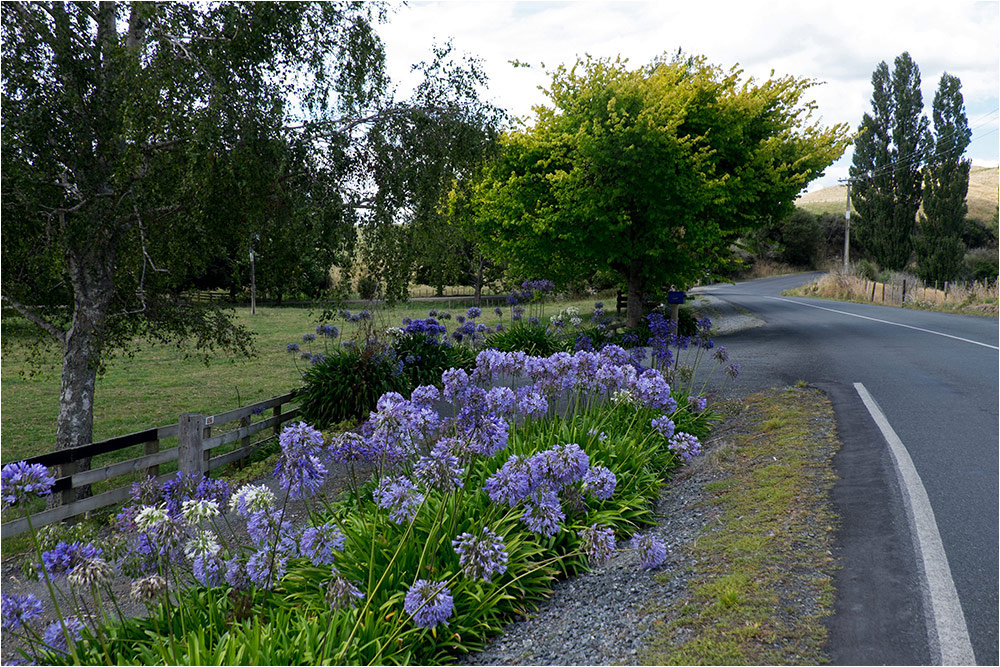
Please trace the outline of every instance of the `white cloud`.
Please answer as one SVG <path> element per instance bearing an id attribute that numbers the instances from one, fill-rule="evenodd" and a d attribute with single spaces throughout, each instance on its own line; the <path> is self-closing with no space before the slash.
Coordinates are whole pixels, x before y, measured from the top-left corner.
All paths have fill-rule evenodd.
<path id="1" fill-rule="evenodd" d="M 870 105 L 872 72 L 881 60 L 891 63 L 904 50 L 920 65 L 925 105 L 929 109 L 940 74 L 946 71 L 961 78 L 971 126 L 979 122 L 969 154 L 978 162 L 997 160 L 997 114 L 990 115 L 998 106 L 1000 47 L 998 2 L 847 0 L 748 0 L 687 2 L 414 2 L 397 10 L 390 22 L 379 30 L 386 45 L 390 73 L 404 96 L 410 84 L 409 65 L 427 57 L 431 43 L 452 38 L 456 49 L 482 58 L 490 80 L 489 98 L 515 115 L 527 115 L 533 105 L 547 101 L 538 88 L 550 81 L 541 68 L 512 68 L 508 61 L 515 60 L 553 68 L 588 54 L 599 57 L 625 56 L 634 64 L 646 63 L 655 56 L 682 48 L 687 53 L 705 55 L 710 61 L 726 67 L 739 63 L 748 75 L 763 78 L 775 74 L 808 77 L 824 83 L 811 90 L 824 124 L 844 122 L 854 129 Z M 842 160 L 828 170 L 825 185 L 845 175 L 848 161 Z"/>

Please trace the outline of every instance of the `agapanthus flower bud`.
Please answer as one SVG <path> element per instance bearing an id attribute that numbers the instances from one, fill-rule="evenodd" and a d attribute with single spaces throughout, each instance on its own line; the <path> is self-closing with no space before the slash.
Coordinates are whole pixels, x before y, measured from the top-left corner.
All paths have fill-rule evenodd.
<path id="1" fill-rule="evenodd" d="M 586 528 L 579 533 L 581 540 L 580 550 L 586 555 L 592 564 L 598 564 L 608 561 L 613 555 L 616 548 L 616 542 L 614 532 L 611 528 L 598 524 Z"/>
<path id="2" fill-rule="evenodd" d="M 162 575 L 154 574 L 136 580 L 132 583 L 131 590 L 132 597 L 139 601 L 148 602 L 152 602 L 161 598 L 167 592 L 167 584 L 166 580 Z"/>
<path id="3" fill-rule="evenodd" d="M 66 576 L 71 585 L 81 588 L 89 589 L 90 587 L 103 584 L 109 582 L 112 578 L 114 574 L 114 569 L 104 558 L 98 557 L 86 559 L 74 567 L 71 572 Z"/>
<path id="4" fill-rule="evenodd" d="M 332 567 L 332 576 L 327 585 L 325 596 L 327 602 L 332 610 L 353 608 L 357 606 L 358 601 L 364 598 L 364 594 L 352 582 L 348 581 L 336 567 Z"/>

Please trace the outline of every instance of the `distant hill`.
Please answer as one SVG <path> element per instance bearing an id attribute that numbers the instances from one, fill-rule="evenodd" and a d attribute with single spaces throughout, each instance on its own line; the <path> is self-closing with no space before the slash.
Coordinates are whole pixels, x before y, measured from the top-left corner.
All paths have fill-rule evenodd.
<path id="1" fill-rule="evenodd" d="M 998 208 L 998 184 L 1000 180 L 998 176 L 998 168 L 980 167 L 973 165 L 970 175 L 969 191 L 967 197 L 969 217 L 977 219 L 984 223 L 991 221 Z M 846 205 L 846 186 L 833 186 L 802 195 L 796 201 L 797 206 L 815 213 L 843 213 Z"/>

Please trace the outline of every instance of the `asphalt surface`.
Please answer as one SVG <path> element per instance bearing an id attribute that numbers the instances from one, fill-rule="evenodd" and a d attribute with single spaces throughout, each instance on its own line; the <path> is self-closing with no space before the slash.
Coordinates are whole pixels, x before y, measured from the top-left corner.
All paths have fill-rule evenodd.
<path id="1" fill-rule="evenodd" d="M 750 313 L 765 324 L 722 336 L 716 342 L 727 346 L 732 360 L 742 364 L 742 373 L 730 390 L 753 390 L 805 381 L 826 391 L 834 404 L 843 447 L 835 461 L 839 480 L 832 495 L 842 519 L 836 546 L 843 566 L 838 576 L 835 615 L 829 620 L 831 657 L 836 664 L 930 664 L 941 658 L 928 609 L 927 583 L 886 440 L 858 396 L 854 383 L 865 385 L 908 451 L 929 498 L 978 665 L 1000 665 L 998 654 L 998 425 L 998 323 L 996 318 L 965 316 L 807 298 L 781 297 L 782 291 L 815 279 L 815 273 L 695 289 L 739 312 Z"/>

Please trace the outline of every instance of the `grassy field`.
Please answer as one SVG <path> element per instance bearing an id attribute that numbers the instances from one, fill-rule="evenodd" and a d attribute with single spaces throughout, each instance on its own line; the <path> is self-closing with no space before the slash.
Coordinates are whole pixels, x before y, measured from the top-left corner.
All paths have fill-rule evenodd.
<path id="1" fill-rule="evenodd" d="M 190 358 L 176 346 L 145 344 L 133 360 L 119 355 L 109 361 L 106 373 L 98 379 L 94 407 L 94 440 L 100 440 L 174 422 L 185 411 L 214 414 L 291 391 L 297 386 L 304 366 L 285 351 L 287 343 L 298 342 L 304 351 L 310 348 L 302 342 L 302 334 L 314 331 L 322 312 L 303 308 L 258 308 L 255 316 L 246 307 L 236 310 L 238 320 L 255 333 L 258 356 L 248 359 L 219 357 L 206 366 L 200 359 Z M 44 359 L 49 363 L 29 378 L 29 350 L 16 323 L 4 322 L 0 391 L 3 418 L 0 422 L 0 455 L 5 463 L 54 450 L 60 383 L 60 354 L 56 345 L 46 348 Z M 414 301 L 388 309 L 374 309 L 374 321 L 380 330 L 399 325 L 402 317 L 425 318 L 430 307 L 462 315 L 470 303 L 464 300 L 438 301 Z M 543 318 L 573 304 L 586 315 L 599 297 L 575 301 L 552 301 L 544 305 Z M 341 338 L 353 336 L 358 326 L 336 319 L 330 322 L 342 330 Z M 480 321 L 491 326 L 502 320 L 486 306 Z M 608 308 L 614 308 L 614 295 L 604 298 Z M 322 342 L 312 350 L 322 352 Z M 452 318 L 449 328 L 456 328 Z"/>

